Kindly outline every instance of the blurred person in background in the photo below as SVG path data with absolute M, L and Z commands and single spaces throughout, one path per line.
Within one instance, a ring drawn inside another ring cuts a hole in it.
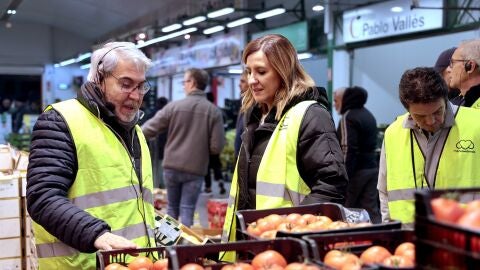
M 362 87 L 355 86 L 346 88 L 343 93 L 342 103 L 340 107 L 340 113 L 342 117 L 338 126 L 337 133 L 344 156 L 349 181 L 347 189 L 345 207 L 366 209 L 373 223 L 381 223 L 381 219 L 377 186 L 378 174 L 378 165 L 376 149 L 378 132 L 375 118 L 369 110 L 364 107 L 368 97 L 368 92 Z
M 435 63 L 434 67 L 435 71 L 436 71 L 441 74 L 447 85 L 448 87 L 451 79 L 451 75 L 447 70 L 450 64 L 450 61 L 454 52 L 457 48 L 453 47 L 443 51 L 438 57 Z M 460 90 L 456 88 L 449 88 L 448 96 L 449 100 L 450 100 L 456 97 L 460 94 Z
M 266 35 L 252 41 L 245 47 L 242 59 L 247 73 L 249 87 L 243 98 L 241 110 L 244 114 L 245 130 L 242 137 L 243 141 L 232 182 L 222 238 L 222 242 L 235 241 L 237 230 L 235 211 L 247 209 L 262 209 L 297 206 L 303 204 L 327 202 L 345 203 L 345 191 L 348 180 L 339 143 L 331 116 L 327 109 L 328 103 L 326 95 L 321 96 L 319 91 L 314 88 L 314 81 L 304 70 L 299 61 L 293 45 L 282 35 Z M 233 260 L 231 253 L 225 253 L 222 259 Z
M 480 62 L 480 39 L 471 40 L 462 42 L 454 52 L 451 58 L 449 67 L 446 69 L 450 76 L 449 88 L 456 88 L 460 90 L 460 94 L 451 100 L 452 103 L 456 105 L 475 108 L 476 109 L 480 109 L 480 70 L 479 66 Z
M 234 144 L 234 148 L 235 162 L 238 158 L 238 156 L 242 142 L 242 140 L 241 136 L 244 130 L 244 117 L 243 112 L 239 111 L 236 124 L 236 132 Z M 241 75 L 239 84 L 240 94 L 241 101 L 244 94 L 248 89 L 248 80 L 246 71 L 244 70 Z
M 464 107 L 459 107 L 448 102 L 448 88 L 442 76 L 432 68 L 421 67 L 408 70 L 402 75 L 399 85 L 399 93 L 400 101 L 408 112 L 398 117 L 386 130 L 381 153 L 378 184 L 382 218 L 384 222 L 391 220 L 401 221 L 405 227 L 412 227 L 415 212 L 414 191 L 421 189 L 468 188 L 480 185 L 480 170 L 477 170 L 480 151 L 474 149 L 480 144 L 480 111 Z
M 174 218 L 179 219 L 185 226 L 192 226 L 195 208 L 208 167 L 209 155 L 214 154 L 220 154 L 225 144 L 225 138 L 222 112 L 213 104 L 207 100 L 205 90 L 209 82 L 209 75 L 204 69 L 190 68 L 184 74 L 183 86 L 187 97 L 169 103 L 152 118 L 142 125 L 142 130 L 147 138 L 154 138 L 160 133 L 168 130 L 163 163 L 165 185 L 166 185 L 168 202 L 167 213 Z
M 341 88 L 336 89 L 333 94 L 334 107 L 336 112 L 340 115 L 342 103 L 342 101 L 345 89 L 346 89 L 345 87 L 341 87 Z
M 139 109 L 143 98 L 150 88 L 145 76 L 147 70 L 151 65 L 151 61 L 131 42 L 111 42 L 93 52 L 92 63 L 87 82 L 83 84 L 76 98 L 52 104 L 40 115 L 33 129 L 27 176 L 27 206 L 29 214 L 35 222 L 33 226 L 40 269 L 96 269 L 95 251 L 100 250 L 125 249 L 141 247 L 155 247 L 153 231 L 154 223 L 154 211 L 152 197 L 152 172 L 150 155 L 146 141 L 137 123 L 142 113 Z

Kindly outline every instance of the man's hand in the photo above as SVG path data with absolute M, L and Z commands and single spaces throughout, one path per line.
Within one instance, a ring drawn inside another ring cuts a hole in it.
M 113 234 L 109 232 L 106 232 L 100 236 L 95 240 L 94 245 L 97 249 L 102 250 L 123 249 L 135 249 L 139 247 L 136 244 L 129 240 L 123 237 Z

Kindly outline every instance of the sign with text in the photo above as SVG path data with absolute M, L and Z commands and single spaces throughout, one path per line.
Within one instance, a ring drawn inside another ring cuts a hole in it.
M 411 8 L 412 1 L 408 0 L 393 0 L 363 7 L 353 10 L 344 12 L 343 17 L 343 38 L 346 43 L 362 41 L 392 36 L 412 33 L 435 29 L 443 27 L 443 1 L 433 0 L 421 0 L 417 1 L 419 7 L 429 7 L 435 9 L 425 9 Z

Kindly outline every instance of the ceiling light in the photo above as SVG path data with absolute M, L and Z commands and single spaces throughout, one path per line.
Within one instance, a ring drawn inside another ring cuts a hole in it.
M 299 53 L 297 54 L 297 58 L 300 60 L 307 59 L 312 57 L 312 54 L 308 52 L 304 52 L 306 53 Z
M 227 7 L 219 10 L 208 13 L 207 16 L 209 18 L 214 18 L 226 15 L 234 12 L 235 10 L 235 9 L 231 7 Z
M 185 34 L 184 36 L 184 40 L 185 39 L 187 40 L 191 38 L 191 35 L 189 34 Z
M 179 31 L 175 32 L 162 36 L 146 41 L 145 42 L 141 44 L 137 44 L 137 46 L 135 47 L 140 48 L 145 47 L 149 45 L 163 41 L 180 36 L 193 32 L 197 31 L 198 30 L 196 27 L 192 27 Z
M 60 67 L 60 65 L 58 64 L 54 64 L 55 69 L 56 68 Z
M 66 66 L 72 64 L 76 62 L 76 60 L 77 59 L 74 58 L 70 59 L 63 61 L 58 64 L 61 66 Z
M 224 30 L 225 27 L 221 25 L 216 26 L 212 27 L 211 27 L 204 30 L 203 29 L 203 34 L 207 35 L 217 32 Z
M 244 17 L 244 18 L 239 19 L 231 22 L 227 24 L 227 27 L 231 28 L 242 25 L 249 23 L 252 21 L 252 18 L 248 17 Z
M 183 25 L 187 26 L 202 22 L 206 20 L 206 17 L 204 16 L 198 16 L 184 21 L 183 24 Z
M 142 39 L 141 39 L 137 41 L 137 45 L 142 44 L 146 41 Z
M 313 6 L 312 9 L 313 11 L 318 12 L 322 11 L 324 10 L 324 6 L 320 5 L 321 4 L 317 4 Z
M 88 53 L 81 54 L 76 58 L 76 62 L 79 62 L 90 57 L 91 57 L 92 53 L 88 52 Z
M 90 68 L 91 64 L 89 63 L 87 64 L 82 65 L 81 64 L 80 69 L 86 69 Z
M 392 12 L 399 13 L 403 11 L 403 8 L 399 6 L 395 6 L 390 9 Z
M 229 68 L 228 71 L 228 73 L 233 74 L 242 74 L 243 72 L 244 71 L 240 68 Z
M 138 40 L 144 40 L 146 38 L 146 34 L 143 32 L 142 32 L 138 34 L 137 37 Z
M 174 23 L 176 24 L 173 24 L 166 26 L 161 29 L 161 31 L 165 33 L 168 32 L 174 31 L 179 29 L 183 26 L 182 25 L 178 23 Z
M 12 15 L 16 14 L 16 10 L 13 10 L 9 9 L 8 11 L 7 9 L 7 14 L 11 14 Z
M 256 13 L 255 18 L 261 20 L 259 19 L 264 19 L 270 17 L 282 14 L 286 12 L 286 9 L 284 8 L 276 8 L 260 13 L 257 14 Z

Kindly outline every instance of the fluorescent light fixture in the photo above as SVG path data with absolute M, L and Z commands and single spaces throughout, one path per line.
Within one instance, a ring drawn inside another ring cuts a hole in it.
M 244 18 L 239 19 L 231 22 L 226 25 L 228 26 L 226 27 L 231 28 L 242 25 L 249 23 L 252 21 L 252 18 L 248 17 L 244 17 Z
M 276 8 L 260 13 L 257 14 L 256 13 L 255 18 L 261 20 L 259 19 L 264 19 L 270 17 L 282 14 L 286 12 L 286 9 L 284 8 Z
M 403 11 L 403 8 L 399 6 L 395 6 L 390 9 L 392 11 L 390 12 L 399 13 Z
M 187 26 L 195 24 L 202 22 L 206 20 L 206 17 L 204 16 L 199 16 L 183 21 L 183 25 Z
M 88 52 L 88 53 L 81 54 L 76 58 L 76 62 L 79 62 L 83 60 L 91 57 L 92 53 Z
M 243 70 L 240 68 L 229 68 L 228 71 L 228 73 L 233 74 L 242 74 Z
M 322 11 L 324 10 L 324 6 L 320 5 L 321 4 L 317 4 L 313 6 L 312 9 L 313 11 L 318 12 Z
M 56 68 L 60 67 L 60 64 L 56 63 L 58 64 L 54 64 L 55 69 Z
M 12 15 L 16 14 L 16 10 L 9 10 L 11 9 L 7 10 L 7 14 L 11 14 Z
M 61 66 L 66 66 L 72 64 L 76 62 L 76 60 L 77 59 L 74 58 L 70 59 L 63 61 L 58 64 Z
M 63 90 L 67 90 L 69 87 L 69 85 L 65 83 L 59 83 L 58 85 L 58 89 Z
M 149 45 L 163 41 L 180 36 L 185 35 L 198 30 L 196 27 L 192 27 L 179 31 L 175 32 L 162 36 L 146 41 L 142 44 L 137 44 L 136 47 L 139 48 L 145 47 Z
M 178 23 L 174 23 L 176 24 L 173 24 L 166 26 L 161 29 L 161 31 L 165 33 L 177 30 L 181 28 L 182 26 L 182 25 Z
M 203 34 L 207 35 L 217 32 L 224 30 L 225 27 L 221 25 L 216 26 L 212 27 L 211 27 L 204 30 L 203 29 Z
M 137 44 L 142 44 L 146 41 L 142 39 L 143 40 L 139 40 L 138 39 Z
M 86 69 L 90 68 L 91 64 L 89 63 L 87 64 L 82 65 L 81 64 L 80 69 Z
M 307 52 L 303 53 L 298 53 L 297 56 L 298 59 L 301 60 L 307 59 L 312 57 L 313 55 L 311 53 Z
M 227 7 L 225 8 L 208 13 L 207 16 L 209 18 L 215 18 L 223 16 L 234 12 L 235 10 L 235 9 L 231 7 Z

